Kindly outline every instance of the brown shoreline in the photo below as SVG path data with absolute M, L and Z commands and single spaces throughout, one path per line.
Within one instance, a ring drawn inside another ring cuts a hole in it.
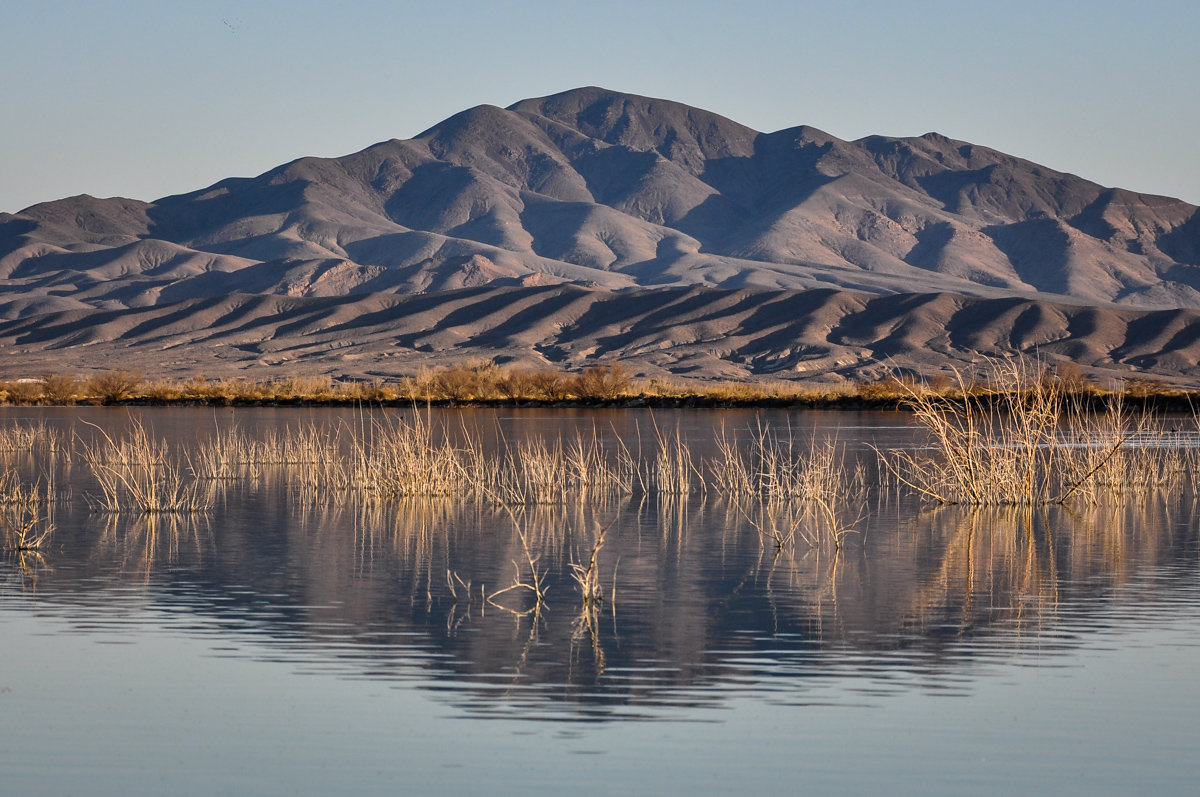
M 807 409 L 849 411 L 910 411 L 911 398 L 867 398 L 859 396 L 844 396 L 813 398 L 771 398 L 742 400 L 694 395 L 690 396 L 636 396 L 613 399 L 530 400 L 488 399 L 397 399 L 368 400 L 357 398 L 326 398 L 254 399 L 221 397 L 162 399 L 139 397 L 114 401 L 3 403 L 4 407 L 96 407 L 207 407 L 248 409 L 285 407 L 306 408 L 361 408 L 400 409 L 419 407 L 470 409 L 475 408 L 519 409 L 614 409 L 618 410 L 693 409 L 735 410 L 760 409 Z M 1117 404 L 1129 410 L 1152 412 L 1195 412 L 1200 406 L 1200 392 L 1165 395 L 1134 396 L 1115 394 L 1071 396 L 1083 410 L 1102 412 Z M 998 399 L 1002 394 L 969 397 L 973 403 L 984 404 Z M 941 396 L 948 404 L 960 404 L 965 400 L 961 397 Z

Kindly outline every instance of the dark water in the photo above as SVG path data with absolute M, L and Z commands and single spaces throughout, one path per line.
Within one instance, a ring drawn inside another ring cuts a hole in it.
M 282 468 L 265 467 L 243 479 L 212 485 L 215 505 L 206 515 L 156 518 L 93 513 L 84 499 L 94 487 L 84 463 L 9 452 L 3 463 L 30 478 L 56 473 L 55 534 L 41 556 L 8 551 L 0 561 L 0 785 L 2 793 L 419 792 L 933 792 L 1193 793 L 1200 771 L 1200 601 L 1198 516 L 1191 484 L 1106 505 L 1025 511 L 940 508 L 878 490 L 848 508 L 855 531 L 841 547 L 802 544 L 782 552 L 762 543 L 747 514 L 713 493 L 635 495 L 522 509 L 519 518 L 548 589 L 538 613 L 523 589 L 485 599 L 527 570 L 511 516 L 485 503 L 425 499 L 375 507 L 334 496 L 316 504 L 299 500 Z M 744 439 L 758 423 L 790 429 L 798 440 L 830 437 L 870 465 L 875 447 L 913 445 L 917 438 L 903 415 L 839 413 L 524 413 L 481 411 L 441 418 L 494 442 L 584 429 L 648 452 L 658 429 L 680 430 L 698 456 L 711 456 L 716 429 Z M 308 424 L 363 424 L 355 412 L 176 410 L 143 412 L 145 423 L 183 448 L 233 422 L 248 431 Z M 44 421 L 90 435 L 87 419 L 113 432 L 129 421 L 125 410 L 8 410 L 0 423 Z M 591 612 L 583 606 L 569 563 L 585 561 L 599 528 L 608 529 L 597 563 L 607 599 Z

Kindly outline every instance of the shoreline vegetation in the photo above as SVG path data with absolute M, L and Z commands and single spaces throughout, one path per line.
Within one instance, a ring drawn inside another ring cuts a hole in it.
M 78 464 L 90 472 L 91 484 L 81 495 L 92 513 L 109 517 L 167 518 L 204 515 L 221 502 L 224 489 L 257 489 L 276 478 L 298 506 L 350 505 L 366 513 L 425 500 L 491 508 L 508 523 L 519 546 L 512 583 L 484 596 L 488 604 L 517 614 L 540 613 L 545 593 L 537 535 L 547 508 L 584 508 L 617 514 L 625 503 L 650 501 L 668 514 L 682 512 L 693 495 L 724 505 L 731 527 L 756 536 L 764 549 L 790 556 L 808 549 L 837 555 L 858 532 L 861 521 L 893 497 L 916 496 L 924 505 L 1022 508 L 1131 502 L 1188 490 L 1200 465 L 1200 415 L 1185 424 L 1126 407 L 1118 393 L 1098 409 L 1073 381 L 1034 362 L 993 361 L 988 379 L 979 386 L 961 376 L 939 393 L 898 381 L 898 389 L 923 434 L 916 442 L 851 454 L 835 442 L 760 423 L 732 438 L 722 423 L 704 454 L 676 429 L 653 425 L 653 437 L 615 438 L 598 429 L 508 441 L 497 427 L 496 441 L 460 416 L 457 421 L 416 409 L 348 423 L 316 423 L 252 435 L 234 425 L 198 441 L 172 444 L 135 419 L 113 432 L 87 420 L 67 431 L 39 422 L 0 425 L 0 454 L 27 456 L 42 472 L 23 479 L 5 461 L 0 472 L 0 553 L 35 559 L 55 529 L 55 507 L 72 497 L 59 492 L 56 467 Z M 577 548 L 570 562 L 585 612 L 593 612 L 605 595 L 596 567 L 608 526 L 594 518 L 585 537 L 583 527 L 560 518 L 550 531 Z M 495 600 L 519 594 L 527 599 L 514 607 Z M 137 394 L 132 376 L 125 375 L 129 401 Z M 607 369 L 587 377 L 612 379 L 620 373 Z
M 1012 393 L 1012 384 L 991 374 L 975 379 L 937 374 L 928 378 L 899 374 L 876 380 L 835 385 L 783 381 L 731 382 L 639 378 L 621 363 L 594 365 L 577 373 L 501 366 L 485 361 L 423 371 L 413 376 L 384 381 L 339 381 L 327 376 L 300 376 L 258 381 L 247 379 L 210 380 L 200 375 L 186 380 L 149 379 L 134 371 L 112 370 L 82 378 L 59 374 L 0 382 L 0 405 L 73 406 L 324 406 L 337 407 L 370 405 L 392 408 L 419 405 L 466 407 L 747 408 L 911 409 L 916 399 L 987 402 Z M 1117 389 L 1103 386 L 1069 363 L 1053 366 L 1025 364 L 1036 371 L 1032 383 L 1049 386 L 1087 409 L 1103 410 L 1116 403 L 1131 409 L 1190 411 L 1200 405 L 1200 391 L 1182 390 L 1151 379 L 1128 379 Z

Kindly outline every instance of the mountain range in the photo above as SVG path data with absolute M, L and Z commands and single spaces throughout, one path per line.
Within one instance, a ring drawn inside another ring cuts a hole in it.
M 862 378 L 892 367 L 926 371 L 1020 351 L 1072 360 L 1100 377 L 1149 376 L 1200 385 L 1200 209 L 1179 200 L 1110 188 L 994 150 L 938 135 L 844 141 L 809 126 L 762 134 L 719 115 L 669 101 L 586 87 L 513 105 L 469 108 L 410 140 L 389 140 L 339 159 L 303 158 L 252 178 L 229 178 L 205 189 L 150 202 L 77 196 L 0 215 L 0 338 L 7 370 L 90 369 L 131 362 L 147 373 L 228 375 L 250 369 L 384 377 L 469 357 L 577 367 L 600 359 L 625 361 L 647 375 L 670 373 L 710 378 Z

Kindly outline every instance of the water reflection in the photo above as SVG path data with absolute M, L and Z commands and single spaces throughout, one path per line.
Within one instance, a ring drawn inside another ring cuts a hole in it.
M 1032 649 L 1052 657 L 1111 624 L 1114 610 L 1142 625 L 1168 619 L 1174 602 L 1196 603 L 1197 510 L 1191 491 L 1081 506 L 1014 509 L 929 508 L 887 493 L 872 495 L 843 545 L 775 546 L 758 533 L 755 511 L 705 494 L 611 495 L 595 501 L 505 507 L 447 499 L 412 499 L 390 503 L 301 500 L 280 468 L 262 466 L 247 478 L 213 480 L 214 509 L 203 515 L 138 516 L 89 512 L 78 481 L 57 511 L 54 545 L 41 553 L 7 552 L 1 561 L 3 599 L 78 621 L 78 629 L 122 629 L 135 602 L 161 621 L 221 637 L 224 655 L 237 655 L 238 639 L 252 638 L 297 668 L 405 684 L 415 679 L 470 716 L 544 718 L 654 717 L 661 708 L 715 705 L 749 690 L 778 702 L 804 704 L 827 701 L 822 685 L 844 675 L 865 700 L 920 685 L 946 693 L 969 691 L 974 667 Z M 580 567 L 589 571 L 595 589 L 589 600 L 580 587 Z M 56 478 L 70 482 L 74 474 L 64 465 Z

